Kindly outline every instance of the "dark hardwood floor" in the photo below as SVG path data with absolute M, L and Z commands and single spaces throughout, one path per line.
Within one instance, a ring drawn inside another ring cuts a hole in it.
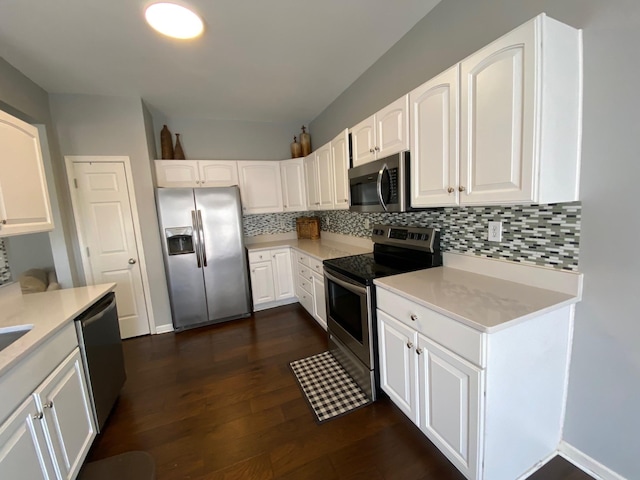
M 443 480 L 464 478 L 400 411 L 386 399 L 324 424 L 317 425 L 288 367 L 288 362 L 326 350 L 326 334 L 299 305 L 295 304 L 255 314 L 251 318 L 179 333 L 141 337 L 124 342 L 128 378 L 119 400 L 102 434 L 96 440 L 87 461 L 93 461 L 131 450 L 146 450 L 155 458 L 158 480 L 181 479 L 261 480 L 276 479 L 432 479 Z M 592 478 L 557 456 L 531 478 L 537 480 L 583 480 Z

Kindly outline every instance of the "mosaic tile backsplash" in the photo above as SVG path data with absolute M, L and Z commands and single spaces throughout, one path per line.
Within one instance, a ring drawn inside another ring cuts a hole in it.
M 7 282 L 11 279 L 11 274 L 9 266 L 7 253 L 6 246 L 4 239 L 0 239 L 0 285 Z
M 415 225 L 439 228 L 441 232 L 441 251 L 460 253 L 469 253 L 484 257 L 496 258 L 572 271 L 578 271 L 581 212 L 581 202 L 559 204 L 542 205 L 475 207 L 450 207 L 405 213 L 385 213 L 365 214 L 341 210 L 331 211 L 254 215 L 243 216 L 245 236 L 281 233 L 295 231 L 295 219 L 300 216 L 316 215 L 322 217 L 321 230 L 360 237 L 370 237 L 372 224 Z M 503 239 L 501 243 L 487 242 L 488 221 L 503 221 Z

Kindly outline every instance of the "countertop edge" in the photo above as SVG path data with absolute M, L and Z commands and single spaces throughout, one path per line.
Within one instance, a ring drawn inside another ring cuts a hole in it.
M 460 315 L 440 307 L 436 304 L 426 301 L 395 287 L 384 284 L 380 284 L 376 279 L 373 283 L 378 287 L 403 297 L 411 301 L 460 323 L 482 333 L 494 333 L 517 325 L 531 319 L 576 303 L 580 300 L 576 296 L 549 306 L 491 327 L 480 324 Z
M 77 316 L 102 297 L 115 289 L 116 283 L 108 283 L 90 286 L 95 288 L 100 287 L 99 293 L 96 293 L 91 300 L 79 304 L 72 314 L 68 313 L 54 323 L 52 326 L 44 327 L 42 331 L 37 331 L 37 335 L 27 339 L 30 332 L 26 334 L 19 340 L 5 348 L 0 354 L 10 355 L 10 359 L 0 364 L 0 377 L 16 366 L 34 351 L 61 330 L 70 322 L 74 320 Z M 45 295 L 53 292 L 42 292 L 30 295 Z M 33 330 L 37 328 L 37 322 L 28 322 L 34 325 Z M 23 339 L 28 340 L 28 344 L 25 347 L 24 342 L 19 341 Z M 55 292 L 60 292 L 63 290 L 59 290 Z

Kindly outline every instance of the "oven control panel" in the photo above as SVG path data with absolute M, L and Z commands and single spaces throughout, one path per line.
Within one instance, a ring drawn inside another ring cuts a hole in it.
M 406 248 L 410 248 L 434 252 L 440 250 L 440 245 L 439 230 L 428 227 L 411 227 L 383 225 L 374 225 L 372 232 L 372 242 L 381 244 L 402 246 Z

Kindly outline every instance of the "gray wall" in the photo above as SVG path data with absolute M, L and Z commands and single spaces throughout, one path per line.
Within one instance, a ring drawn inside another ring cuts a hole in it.
M 76 233 L 70 223 L 69 209 L 70 201 L 64 179 L 64 168 L 61 163 L 59 147 L 52 125 L 47 92 L 41 88 L 0 57 L 0 109 L 37 126 L 40 134 L 44 165 L 51 204 L 54 224 L 54 229 L 49 235 L 59 282 L 65 287 L 70 287 L 78 283 L 78 273 L 71 246 L 71 240 Z
M 298 123 L 292 124 L 249 122 L 193 118 L 168 118 L 154 112 L 155 135 L 157 151 L 161 153 L 159 136 L 162 128 L 165 123 L 171 132 L 175 143 L 175 133 L 179 133 L 181 142 L 187 159 L 265 160 L 274 159 L 291 159 L 290 146 L 294 136 L 298 136 L 302 126 Z
M 640 217 L 637 213 L 636 185 L 640 176 L 639 113 L 638 76 L 640 69 L 640 3 L 635 0 L 538 0 L 534 1 L 492 0 L 444 0 L 311 123 L 311 131 L 320 146 L 342 128 L 349 127 L 506 32 L 542 12 L 575 27 L 584 29 L 584 101 L 581 193 L 582 207 L 582 230 L 579 269 L 585 276 L 584 300 L 577 305 L 564 438 L 568 443 L 625 477 L 640 478 L 640 465 L 637 461 L 640 394 L 640 298 L 638 294 L 640 263 L 636 240 L 640 231 Z
M 149 282 L 151 299 L 156 325 L 171 324 L 171 318 L 155 204 L 150 158 L 154 153 L 149 151 L 148 136 L 145 127 L 145 116 L 143 104 L 139 98 L 112 97 L 81 95 L 50 95 L 50 101 L 52 114 L 59 140 L 62 155 L 120 155 L 130 157 L 135 191 Z
M 31 268 L 35 268 L 54 269 L 54 260 L 48 233 L 37 233 L 27 235 L 5 238 L 9 262 L 13 279 L 18 279 L 21 273 Z

